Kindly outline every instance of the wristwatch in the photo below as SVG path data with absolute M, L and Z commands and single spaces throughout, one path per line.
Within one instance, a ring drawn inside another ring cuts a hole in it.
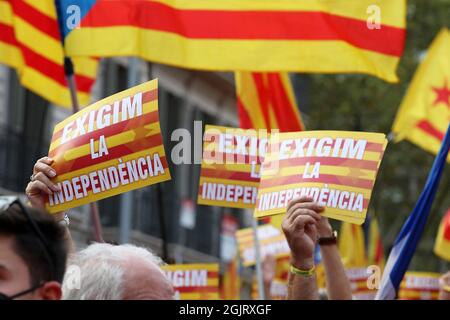
M 320 237 L 318 240 L 318 244 L 322 246 L 325 245 L 333 245 L 337 244 L 337 231 L 333 231 L 332 236 L 328 237 Z

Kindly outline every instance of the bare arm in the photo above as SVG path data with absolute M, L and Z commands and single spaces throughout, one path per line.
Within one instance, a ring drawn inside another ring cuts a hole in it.
M 291 201 L 288 206 L 287 212 L 282 224 L 283 231 L 285 235 L 291 250 L 291 265 L 305 273 L 314 268 L 314 250 L 317 238 L 317 222 L 321 217 L 319 213 L 321 209 L 309 198 L 304 197 Z M 288 300 L 318 300 L 318 294 L 317 283 L 315 273 L 301 275 L 290 272 L 289 277 Z
M 320 246 L 326 279 L 328 298 L 331 300 L 352 300 L 351 286 L 348 278 L 338 249 L 337 244 L 327 244 Z M 332 237 L 332 229 L 326 217 L 323 217 L 318 223 L 318 228 L 319 238 L 328 237 Z

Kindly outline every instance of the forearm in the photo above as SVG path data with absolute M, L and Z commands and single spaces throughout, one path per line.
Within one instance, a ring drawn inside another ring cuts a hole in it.
M 350 282 L 346 274 L 345 269 L 340 256 L 337 245 L 334 244 L 330 245 L 324 245 L 320 247 L 321 251 L 324 268 L 325 272 L 328 295 L 329 300 L 352 300 L 352 296 Z
M 316 277 L 315 275 L 310 277 L 305 277 L 292 274 L 289 274 L 288 293 L 287 300 L 318 300 L 318 293 Z
M 290 272 L 288 280 L 288 293 L 287 300 L 318 300 L 318 294 L 317 281 L 315 273 L 310 276 L 305 276 L 294 274 Z M 313 264 L 308 265 L 292 263 L 293 266 L 299 269 L 304 270 L 309 270 L 315 265 Z

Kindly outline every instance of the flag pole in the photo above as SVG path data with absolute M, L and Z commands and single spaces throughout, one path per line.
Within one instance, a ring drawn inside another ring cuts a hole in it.
M 259 299 L 261 300 L 265 300 L 265 294 L 263 276 L 262 270 L 261 257 L 259 241 L 257 226 L 257 221 L 253 216 L 252 218 L 252 225 L 254 237 L 255 257 L 256 274 L 257 278 L 258 288 Z
M 78 112 L 80 108 L 77 95 L 77 89 L 74 74 L 74 67 L 71 58 L 65 55 L 65 49 L 63 27 L 63 23 L 62 18 L 60 0 L 55 0 L 55 5 L 61 41 L 64 57 L 64 71 L 68 86 L 70 94 L 72 106 L 72 112 L 74 113 Z M 104 242 L 102 235 L 102 231 L 97 202 L 91 202 L 90 205 L 90 210 L 91 218 L 93 223 L 95 239 L 98 242 Z

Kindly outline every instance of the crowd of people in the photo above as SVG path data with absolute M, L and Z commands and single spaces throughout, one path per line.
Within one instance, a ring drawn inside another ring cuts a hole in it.
M 84 299 L 117 300 L 169 300 L 174 298 L 174 289 L 162 270 L 163 261 L 148 249 L 128 244 L 122 245 L 115 245 L 104 243 L 95 243 L 82 250 L 77 250 L 69 232 L 67 217 L 64 212 L 52 215 L 45 212 L 45 199 L 48 195 L 58 191 L 58 187 L 50 181 L 58 174 L 51 167 L 53 160 L 45 156 L 35 164 L 31 178 L 25 191 L 30 203 L 24 204 L 15 197 L 0 197 L 0 300 L 20 299 L 53 300 L 65 299 L 74 300 Z M 315 270 L 314 254 L 317 243 L 320 247 L 325 272 L 327 289 L 327 298 L 334 300 L 347 300 L 352 299 L 351 287 L 337 247 L 337 237 L 327 219 L 320 214 L 324 209 L 307 196 L 289 202 L 282 227 L 291 251 L 291 263 L 288 282 L 288 299 L 299 300 L 312 300 L 319 299 Z M 440 278 L 440 299 L 450 300 L 450 272 Z M 265 284 L 269 285 L 272 277 L 268 276 Z

